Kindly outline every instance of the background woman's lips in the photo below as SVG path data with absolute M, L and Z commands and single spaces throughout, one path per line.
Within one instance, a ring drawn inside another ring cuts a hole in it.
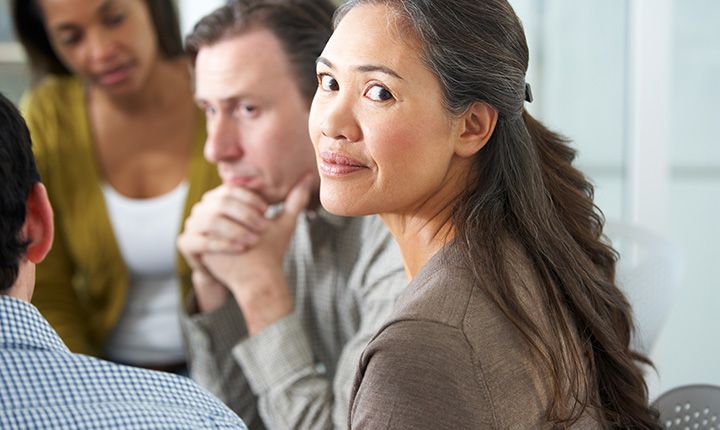
M 112 85 L 122 81 L 128 77 L 130 69 L 130 66 L 124 65 L 98 75 L 98 80 L 101 84 L 108 85 Z

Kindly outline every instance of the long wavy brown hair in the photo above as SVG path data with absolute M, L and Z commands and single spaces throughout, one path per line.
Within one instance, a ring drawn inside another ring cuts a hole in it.
M 526 93 L 525 77 L 529 55 L 522 24 L 506 0 L 351 0 L 338 10 L 336 23 L 355 5 L 363 3 L 383 3 L 397 14 L 400 32 L 421 44 L 426 65 L 441 81 L 445 107 L 451 115 L 463 114 L 473 103 L 484 102 L 498 109 L 499 117 L 491 140 L 476 154 L 467 191 L 457 199 L 453 212 L 455 240 L 480 283 L 502 311 L 518 328 L 539 354 L 554 383 L 555 393 L 548 415 L 550 422 L 572 425 L 588 410 L 594 410 L 608 428 L 627 429 L 660 429 L 656 412 L 648 406 L 647 389 L 639 363 L 651 364 L 647 358 L 629 348 L 633 327 L 630 305 L 615 284 L 615 266 L 618 256 L 602 235 L 604 218 L 593 202 L 593 186 L 572 164 L 576 154 L 563 137 L 547 129 L 524 109 Z M 518 291 L 512 288 L 506 268 L 503 244 L 508 236 L 520 244 L 530 257 L 540 282 L 553 335 L 547 335 L 520 304 Z M 489 272 L 480 273 L 477 269 L 479 260 L 490 266 Z

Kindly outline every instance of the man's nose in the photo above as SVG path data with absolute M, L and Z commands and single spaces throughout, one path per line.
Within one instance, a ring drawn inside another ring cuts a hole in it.
M 239 133 L 235 123 L 231 118 L 226 118 L 223 114 L 218 117 L 208 122 L 208 134 L 204 150 L 205 158 L 212 163 L 216 164 L 221 161 L 225 161 L 242 158 L 243 154 Z

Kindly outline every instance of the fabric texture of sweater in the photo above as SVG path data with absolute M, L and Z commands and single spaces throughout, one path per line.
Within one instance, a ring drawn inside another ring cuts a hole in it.
M 352 429 L 541 429 L 556 428 L 546 420 L 554 386 L 552 380 L 539 363 L 538 356 L 526 339 L 490 298 L 468 268 L 463 266 L 457 250 L 450 242 L 429 260 L 399 297 L 393 314 L 368 345 L 361 358 L 351 397 L 349 420 Z M 508 246 L 506 266 L 510 281 L 519 293 L 521 302 L 542 330 L 550 335 L 548 316 L 544 309 L 538 283 L 528 259 L 518 247 Z M 601 426 L 587 413 L 573 428 L 592 430 Z

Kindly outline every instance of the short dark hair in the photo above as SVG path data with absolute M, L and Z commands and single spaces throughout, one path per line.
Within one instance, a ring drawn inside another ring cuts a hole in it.
M 30 133 L 24 120 L 13 103 L 0 92 L 0 294 L 10 288 L 15 282 L 18 274 L 19 262 L 27 251 L 28 241 L 21 237 L 21 231 L 26 215 L 26 201 L 33 185 L 40 182 L 40 177 L 36 166 L 31 144 Z
M 322 52 L 332 32 L 332 19 L 335 9 L 334 4 L 328 0 L 232 0 L 200 20 L 195 26 L 193 31 L 186 39 L 186 49 L 194 65 L 198 53 L 201 48 L 241 34 L 251 29 L 262 28 L 269 30 L 279 41 L 289 60 L 292 69 L 297 79 L 297 83 L 303 97 L 310 103 L 317 89 L 317 84 L 315 62 Z
M 11 0 L 11 7 L 14 27 L 19 40 L 27 52 L 34 81 L 38 81 L 47 74 L 70 75 L 71 73 L 59 59 L 52 47 L 44 25 L 44 19 L 40 8 L 36 0 Z M 152 21 L 156 33 L 161 54 L 167 58 L 183 55 L 184 51 L 177 14 L 172 0 L 146 0 L 150 12 Z

